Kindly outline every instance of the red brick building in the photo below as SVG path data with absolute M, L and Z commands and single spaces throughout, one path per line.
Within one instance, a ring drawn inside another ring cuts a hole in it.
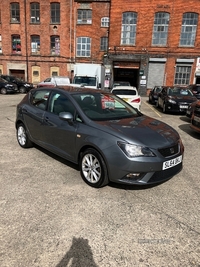
M 193 0 L 188 1 L 182 0 L 138 0 L 134 1 L 114 0 L 49 0 L 43 1 L 17 0 L 13 1 L 1 0 L 0 5 L 0 73 L 9 74 L 14 74 L 36 84 L 47 77 L 53 75 L 61 75 L 73 77 L 74 64 L 80 62 L 105 64 L 107 84 L 111 87 L 113 80 L 127 80 L 139 89 L 140 93 L 144 94 L 155 85 L 185 85 L 193 83 L 200 83 L 200 23 L 199 12 L 200 2 Z

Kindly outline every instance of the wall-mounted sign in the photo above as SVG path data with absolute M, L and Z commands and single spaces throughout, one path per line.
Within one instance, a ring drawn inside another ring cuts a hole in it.
M 143 76 L 144 74 L 144 70 L 139 70 L 139 76 Z

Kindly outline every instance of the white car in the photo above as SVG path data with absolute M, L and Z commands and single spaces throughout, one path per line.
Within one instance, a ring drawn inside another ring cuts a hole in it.
M 141 106 L 141 98 L 138 94 L 137 88 L 132 86 L 117 86 L 111 90 L 111 94 L 112 93 L 116 95 L 121 98 L 128 103 L 139 110 L 140 112 Z

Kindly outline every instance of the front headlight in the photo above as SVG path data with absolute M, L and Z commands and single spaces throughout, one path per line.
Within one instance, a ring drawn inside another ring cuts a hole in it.
M 118 142 L 118 145 L 127 156 L 132 158 L 133 157 L 154 157 L 155 155 L 149 148 L 137 145 L 136 145 L 125 143 Z
M 176 104 L 176 101 L 171 99 L 169 99 L 168 102 L 174 104 Z

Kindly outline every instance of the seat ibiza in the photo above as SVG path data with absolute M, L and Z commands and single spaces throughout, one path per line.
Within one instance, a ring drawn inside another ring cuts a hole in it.
M 182 169 L 184 149 L 181 139 L 177 131 L 170 126 L 160 121 L 143 114 L 123 100 L 115 95 L 105 91 L 83 88 L 68 87 L 66 88 L 37 88 L 30 91 L 17 106 L 16 115 L 16 134 L 19 145 L 23 148 L 31 147 L 36 144 L 57 155 L 79 165 L 82 178 L 89 185 L 96 188 L 104 186 L 111 182 L 126 184 L 131 184 L 144 185 L 158 183 L 165 181 L 178 173 Z

